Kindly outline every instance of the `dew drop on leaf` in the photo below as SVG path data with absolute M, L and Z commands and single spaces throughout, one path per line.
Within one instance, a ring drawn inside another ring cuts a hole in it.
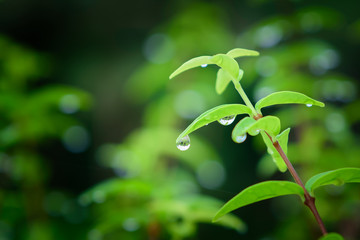
M 247 136 L 246 132 L 244 135 L 240 135 L 236 137 L 235 142 L 237 143 L 241 143 L 245 141 L 247 137 Z
M 229 125 L 234 122 L 236 116 L 234 115 L 229 115 L 231 116 L 227 116 L 223 118 L 222 118 L 219 120 L 218 121 L 219 123 L 225 126 Z
M 208 64 L 202 64 L 201 67 L 204 68 L 208 66 Z
M 314 105 L 310 104 L 306 104 L 307 107 L 312 107 Z
M 179 140 L 176 144 L 178 149 L 182 151 L 185 151 L 189 149 L 190 147 L 190 139 L 188 135 Z
M 256 135 L 260 133 L 260 129 L 258 129 L 251 131 L 251 133 L 252 135 Z

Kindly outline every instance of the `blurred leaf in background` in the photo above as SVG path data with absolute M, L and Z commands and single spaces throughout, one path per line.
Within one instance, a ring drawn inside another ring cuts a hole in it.
M 120 237 L 124 239 L 144 238 L 155 239 L 185 239 L 195 235 L 199 223 L 210 223 L 214 215 L 223 202 L 200 193 L 200 187 L 207 189 L 216 189 L 224 183 L 226 176 L 223 164 L 219 157 L 204 140 L 193 138 L 191 143 L 197 146 L 197 150 L 182 153 L 176 148 L 175 141 L 178 131 L 179 118 L 190 119 L 197 115 L 212 103 L 219 102 L 220 96 L 214 99 L 212 95 L 213 90 L 207 78 L 215 80 L 207 71 L 198 71 L 198 81 L 189 80 L 182 83 L 172 81 L 170 89 L 164 92 L 169 83 L 168 79 L 170 71 L 185 58 L 197 52 L 204 51 L 210 52 L 218 42 L 222 42 L 218 47 L 224 50 L 232 35 L 225 31 L 217 10 L 210 5 L 196 4 L 177 16 L 162 28 L 162 32 L 151 35 L 145 42 L 143 50 L 146 58 L 149 62 L 137 70 L 127 83 L 124 92 L 129 100 L 134 103 L 149 102 L 143 115 L 143 126 L 138 130 L 133 132 L 120 145 L 106 144 L 99 149 L 99 161 L 103 166 L 111 168 L 120 179 L 115 179 L 99 185 L 83 194 L 79 200 L 85 204 L 94 203 L 94 207 L 99 220 L 90 234 L 94 232 L 105 239 Z M 246 230 L 244 222 L 231 215 L 218 223 L 241 232 Z M 206 42 L 200 50 L 192 44 L 194 39 Z M 96 197 L 99 193 L 104 198 L 98 203 Z M 129 223 L 133 223 L 134 228 L 128 227 Z M 196 86 L 191 90 L 186 90 L 190 86 Z M 212 26 L 211 32 L 207 30 L 208 26 Z M 119 208 L 114 210 L 114 203 Z
M 176 149 L 175 139 L 188 123 L 206 110 L 221 104 L 239 103 L 239 98 L 230 86 L 220 97 L 214 90 L 217 68 L 211 65 L 183 73 L 181 77 L 168 81 L 169 75 L 183 62 L 195 56 L 223 53 L 236 47 L 258 50 L 262 54 L 257 58 L 245 58 L 238 61 L 244 72 L 242 83 L 255 101 L 275 91 L 298 91 L 325 102 L 326 108 L 314 111 L 303 106 L 296 106 L 261 109 L 265 114 L 273 113 L 281 118 L 284 129 L 291 126 L 288 154 L 305 181 L 313 175 L 340 167 L 359 167 L 359 124 L 358 69 L 355 53 L 359 52 L 360 26 L 356 2 L 315 1 L 211 1 L 169 1 L 162 3 L 142 0 L 134 2 L 112 1 L 18 1 L 2 0 L 0 8 L 0 127 L 0 239 L 156 239 L 216 239 L 314 239 L 318 235 L 312 218 L 294 198 L 281 198 L 237 211 L 231 216 L 223 224 L 231 229 L 209 224 L 222 202 L 228 200 L 245 187 L 265 179 L 286 179 L 291 176 L 278 174 L 266 152 L 259 138 L 236 145 L 231 140 L 231 129 L 214 123 L 200 130 L 191 138 L 192 149 L 182 153 Z M 317 205 L 330 231 L 338 232 L 351 240 L 359 239 L 360 225 L 359 187 L 350 184 L 345 187 L 325 187 L 317 192 Z M 92 113 L 83 114 L 92 107 Z
M 81 90 L 71 87 L 52 84 L 42 87 L 36 87 L 36 80 L 45 76 L 50 72 L 50 63 L 47 56 L 32 51 L 15 43 L 8 38 L 0 36 L 0 77 L 1 81 L 0 90 L 0 112 L 1 116 L 0 125 L 0 206 L 1 210 L 0 217 L 0 239 L 55 239 L 57 229 L 65 219 L 56 217 L 60 215 L 69 220 L 64 222 L 80 222 L 84 220 L 84 216 L 76 216 L 76 220 L 69 215 L 81 208 L 77 207 L 69 212 L 65 209 L 74 198 L 61 191 L 47 187 L 50 176 L 49 163 L 44 154 L 44 147 L 55 148 L 54 140 L 63 141 L 64 147 L 73 152 L 84 151 L 89 145 L 84 146 L 83 138 L 79 143 L 79 133 L 74 136 L 69 136 L 68 132 L 75 127 L 85 130 L 73 115 L 77 112 L 89 109 L 91 102 L 91 98 L 89 94 Z

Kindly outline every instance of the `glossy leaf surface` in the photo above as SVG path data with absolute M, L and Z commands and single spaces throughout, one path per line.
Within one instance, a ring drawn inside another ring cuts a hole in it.
M 250 117 L 247 117 L 241 120 L 234 128 L 232 132 L 232 140 L 236 142 L 237 137 L 241 136 L 247 133 L 253 136 L 259 134 L 261 130 L 265 130 L 266 131 L 272 135 L 275 136 L 279 133 L 280 129 L 280 121 L 277 117 L 273 116 L 266 116 L 256 121 L 256 120 Z
M 245 49 L 241 48 L 236 48 L 231 50 L 226 54 L 229 56 L 233 58 L 241 57 L 246 56 L 259 56 L 259 52 L 252 50 Z
M 213 60 L 212 62 L 211 60 L 211 56 L 201 56 L 189 60 L 183 64 L 170 75 L 170 79 L 185 71 L 193 68 L 198 67 L 205 64 L 214 64 Z
M 320 238 L 319 240 L 344 240 L 344 239 L 340 234 L 334 233 L 330 233 Z
M 289 91 L 283 91 L 279 92 L 276 92 L 269 95 L 261 99 L 256 103 L 255 108 L 258 111 L 265 107 L 280 104 L 308 104 L 306 105 L 325 107 L 324 103 L 315 100 L 301 93 Z
M 242 136 L 247 133 L 248 129 L 257 121 L 251 117 L 245 117 L 237 123 L 232 132 L 232 138 L 234 142 L 238 143 L 237 138 L 240 136 Z
M 297 184 L 292 182 L 284 181 L 265 181 L 267 182 L 262 182 L 251 186 L 245 189 L 225 204 L 217 213 L 213 220 L 213 221 L 217 221 L 221 217 L 230 212 L 241 207 L 257 202 L 275 197 L 293 194 L 299 195 L 303 199 L 304 190 Z
M 227 116 L 234 115 L 242 114 L 246 114 L 250 115 L 251 114 L 251 110 L 246 106 L 242 104 L 228 104 L 224 105 L 221 105 L 211 109 L 207 111 L 202 114 L 191 123 L 179 136 L 176 141 L 178 141 L 185 136 L 198 129 L 210 123 L 218 120 Z
M 337 186 L 342 185 L 345 183 L 359 183 L 360 181 L 360 168 L 341 168 L 343 169 L 339 169 L 322 173 L 318 174 L 314 176 L 308 180 L 305 186 L 306 188 L 310 193 L 312 195 L 314 194 L 314 190 L 319 187 L 332 184 Z
M 217 73 L 216 85 L 215 87 L 216 91 L 218 94 L 222 94 L 225 90 L 230 82 L 231 82 L 231 78 L 230 74 L 223 70 L 224 69 L 219 69 Z M 241 79 L 243 75 L 243 70 L 240 69 L 239 81 Z
M 211 61 L 220 67 L 225 71 L 231 76 L 233 80 L 239 81 L 240 79 L 240 72 L 238 64 L 234 59 L 225 54 L 215 54 L 211 59 Z
M 280 120 L 278 117 L 272 116 L 265 116 L 256 121 L 251 127 L 249 127 L 248 131 L 250 135 L 257 135 L 259 132 L 256 133 L 257 130 L 262 130 L 266 131 L 271 135 L 275 136 L 278 134 L 279 134 L 281 128 L 280 124 Z

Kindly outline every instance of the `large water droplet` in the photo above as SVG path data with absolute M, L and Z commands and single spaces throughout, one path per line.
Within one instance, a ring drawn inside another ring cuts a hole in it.
M 184 151 L 188 150 L 190 146 L 190 139 L 188 135 L 186 136 L 181 139 L 176 143 L 177 147 L 179 150 Z
M 200 66 L 204 68 L 208 66 L 208 64 L 202 64 L 202 65 Z
M 229 115 L 231 116 L 227 116 L 223 118 L 222 118 L 218 121 L 219 123 L 225 126 L 229 125 L 234 122 L 236 116 L 234 115 Z
M 306 104 L 307 107 L 312 107 L 314 105 L 310 104 Z
M 247 137 L 247 136 L 246 132 L 244 135 L 240 135 L 236 137 L 235 142 L 237 143 L 241 143 L 245 141 Z

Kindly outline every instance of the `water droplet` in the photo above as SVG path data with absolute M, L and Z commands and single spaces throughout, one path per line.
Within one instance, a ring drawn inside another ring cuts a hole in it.
M 247 136 L 246 132 L 244 135 L 240 135 L 236 137 L 235 142 L 237 143 L 241 143 L 245 141 L 247 137 Z
M 227 116 L 223 118 L 222 118 L 218 121 L 219 123 L 225 126 L 229 125 L 234 122 L 236 116 L 234 115 L 229 115 L 231 116 Z
M 190 139 L 188 135 L 186 136 L 181 139 L 176 143 L 177 147 L 179 150 L 184 151 L 188 150 L 190 146 Z
M 307 107 L 312 107 L 314 105 L 310 104 L 306 104 Z
M 208 66 L 208 64 L 202 64 L 202 65 L 200 66 L 204 68 Z
M 260 130 L 258 129 L 254 130 L 252 132 L 253 135 L 256 135 L 260 133 Z

